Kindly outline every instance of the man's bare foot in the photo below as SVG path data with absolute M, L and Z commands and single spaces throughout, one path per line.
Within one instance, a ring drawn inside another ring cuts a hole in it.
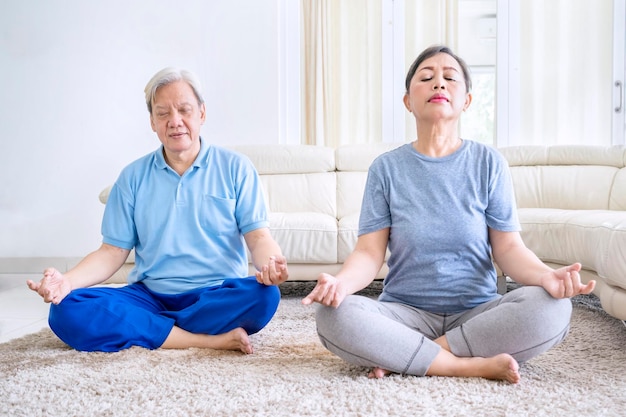
M 393 372 L 383 369 L 384 368 L 374 367 L 368 374 L 368 378 L 375 379 L 379 379 L 391 374 Z
M 183 349 L 192 347 L 203 348 L 207 348 L 219 350 L 239 350 L 247 354 L 253 353 L 253 348 L 246 331 L 242 328 L 236 328 L 228 332 L 222 334 L 216 335 L 198 334 L 192 333 L 175 326 L 171 331 L 161 348 L 170 349 Z
M 249 354 L 253 354 L 253 348 L 248 336 L 247 332 L 242 328 L 237 328 L 223 334 L 209 337 L 224 338 L 223 343 L 223 347 L 213 347 L 214 349 L 235 350 L 240 350 L 244 353 Z

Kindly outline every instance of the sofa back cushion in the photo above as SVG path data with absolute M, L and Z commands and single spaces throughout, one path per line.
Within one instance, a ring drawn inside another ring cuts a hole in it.
M 608 209 L 613 179 L 618 171 L 615 167 L 597 166 L 519 166 L 510 168 L 514 187 L 517 205 L 520 208 L 542 208 L 579 209 Z
M 335 166 L 334 149 L 309 145 L 244 145 L 230 148 L 247 156 L 255 166 L 260 177 L 269 211 L 270 231 L 290 263 L 321 264 L 337 264 L 337 217 L 336 190 L 337 186 Z
M 270 212 L 288 213 L 307 212 L 321 213 L 336 218 L 336 182 L 334 153 L 331 148 L 308 145 L 274 145 L 270 146 L 254 145 L 232 146 L 232 149 L 245 155 L 252 161 L 258 172 L 264 188 L 266 202 Z
M 367 177 L 367 173 L 370 166 L 374 159 L 383 153 L 396 148 L 402 145 L 402 143 L 377 143 L 379 144 L 356 145 L 346 145 L 338 147 L 335 152 L 335 156 L 337 169 L 337 218 L 341 219 L 349 215 L 360 212 L 363 194 Z
M 402 145 L 402 143 L 382 143 L 378 144 L 358 145 L 346 145 L 338 147 L 335 153 L 337 169 L 337 208 L 338 230 L 337 258 L 339 262 L 344 262 L 353 250 L 357 241 L 358 227 L 361 205 L 369 168 L 374 159 L 383 153 Z
M 622 146 L 605 147 L 595 146 L 523 146 L 503 148 L 499 149 L 509 163 L 518 207 L 523 208 L 597 209 L 625 210 L 626 205 L 626 197 L 623 197 L 626 190 L 626 148 Z
M 626 166 L 625 168 L 621 168 L 615 177 L 611 193 L 609 204 L 609 208 L 612 210 L 621 210 L 626 211 Z

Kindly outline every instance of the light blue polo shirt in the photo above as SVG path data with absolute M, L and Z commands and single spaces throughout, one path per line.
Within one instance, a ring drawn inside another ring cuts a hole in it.
M 226 278 L 240 278 L 248 275 L 247 252 L 243 235 L 258 228 L 269 227 L 266 207 L 258 174 L 249 159 L 235 152 L 201 142 L 201 149 L 193 165 L 181 176 L 166 164 L 162 147 L 128 165 L 122 172 L 112 188 L 106 204 L 102 225 L 103 242 L 124 249 L 136 249 L 135 267 L 128 276 L 128 283 L 141 281 L 152 291 L 169 294 L 179 293 L 202 287 L 218 285 Z

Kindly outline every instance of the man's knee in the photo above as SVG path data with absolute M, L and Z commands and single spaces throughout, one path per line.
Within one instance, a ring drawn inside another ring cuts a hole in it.
M 259 304 L 262 310 L 266 311 L 266 314 L 273 316 L 277 309 L 280 302 L 281 294 L 279 288 L 273 285 L 271 286 L 262 286 L 260 291 Z
M 88 339 L 90 327 L 85 325 L 89 317 L 82 313 L 74 296 L 74 293 L 70 293 L 57 305 L 52 304 L 49 311 L 48 322 L 50 329 L 65 343 L 77 350 L 84 351 L 89 349 L 81 344 L 80 340 Z
M 250 317 L 254 319 L 246 319 L 242 325 L 248 334 L 256 333 L 265 327 L 271 320 L 277 311 L 281 296 L 279 288 L 276 286 L 270 286 L 260 285 L 256 295 L 252 313 Z

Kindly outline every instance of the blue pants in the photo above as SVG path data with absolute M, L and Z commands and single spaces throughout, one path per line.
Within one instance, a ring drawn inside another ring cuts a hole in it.
M 256 333 L 266 326 L 276 312 L 280 299 L 280 292 L 277 286 L 266 286 L 258 283 L 254 277 L 227 279 L 219 286 L 198 289 L 179 294 L 162 294 L 153 292 L 140 282 L 117 288 L 95 287 L 74 290 L 57 305 L 51 305 L 49 316 L 49 326 L 61 340 L 76 350 L 114 352 L 134 346 L 156 349 L 162 345 L 175 325 L 192 333 L 216 335 L 241 327 L 249 334 Z

